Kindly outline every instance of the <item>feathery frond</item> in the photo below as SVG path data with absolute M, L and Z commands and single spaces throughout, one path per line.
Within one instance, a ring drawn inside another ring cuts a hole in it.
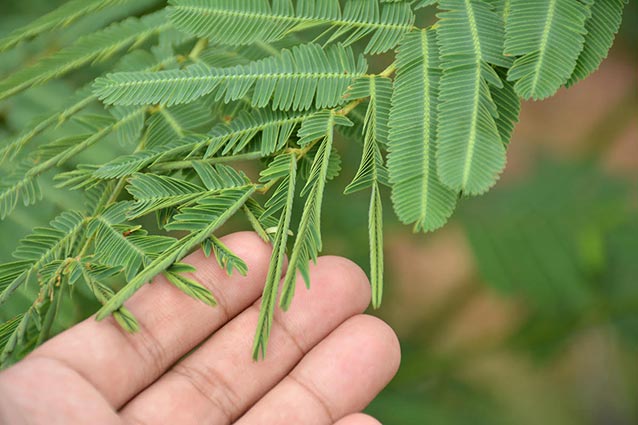
M 358 170 L 353 180 L 345 189 L 346 194 L 370 187 L 372 191 L 368 217 L 368 227 L 370 262 L 370 278 L 372 290 L 372 306 L 377 309 L 381 303 L 383 291 L 383 272 L 384 268 L 383 253 L 383 221 L 382 203 L 379 190 L 380 184 L 388 184 L 388 173 L 384 165 L 381 150 L 382 146 L 387 145 L 390 108 L 390 102 L 392 94 L 392 84 L 389 79 L 373 76 L 367 79 L 358 80 L 349 94 L 354 98 L 370 97 L 362 129 L 364 142 L 361 162 Z
M 508 79 L 515 82 L 515 91 L 525 99 L 544 99 L 554 94 L 562 85 L 566 83 L 574 71 L 579 56 L 583 48 L 587 30 L 585 26 L 591 13 L 589 7 L 590 0 L 581 1 L 577 0 L 512 0 L 506 28 L 505 55 L 518 56 L 509 71 Z
M 190 102 L 215 92 L 215 99 L 226 103 L 243 98 L 254 88 L 251 97 L 253 107 L 264 107 L 272 101 L 272 109 L 306 110 L 314 105 L 318 109 L 335 106 L 343 101 L 342 95 L 353 80 L 365 74 L 368 65 L 362 57 L 356 58 L 351 48 L 336 44 L 324 50 L 318 44 L 295 45 L 292 50 L 283 50 L 280 54 L 245 65 L 218 69 L 199 64 L 181 70 L 152 73 L 116 73 L 97 79 L 94 85 L 94 92 L 104 103 L 125 105 L 160 104 L 167 106 Z
M 486 3 L 475 0 L 441 0 L 438 5 L 446 11 L 439 13 L 440 22 L 437 30 L 442 68 L 438 114 L 437 163 L 440 181 L 454 191 L 472 195 L 482 194 L 494 184 L 505 165 L 505 152 L 495 121 L 497 113 L 488 84 L 499 88 L 503 84 L 491 65 L 508 66 L 509 60 L 503 56 L 503 21 Z
M 397 59 L 397 71 L 389 125 L 390 129 L 388 165 L 392 187 L 392 197 L 394 208 L 400 220 L 405 223 L 414 223 L 414 231 L 431 231 L 443 226 L 455 208 L 457 194 L 439 181 L 436 159 L 438 146 L 437 131 L 440 67 L 436 38 L 434 30 L 423 30 L 406 35 L 399 48 Z
M 245 2 L 239 2 L 231 0 L 171 0 L 171 20 L 176 27 L 188 33 L 202 37 L 207 37 L 216 44 L 239 45 L 250 44 L 256 41 L 276 41 L 295 31 L 318 26 L 328 26 L 334 30 L 329 40 L 344 38 L 344 44 L 351 44 L 371 34 L 365 53 L 382 53 L 394 47 L 404 33 L 412 29 L 415 18 L 407 3 L 386 4 L 381 8 L 377 1 L 361 0 L 347 0 L 343 12 L 338 0 L 299 0 L 294 8 L 292 1 L 270 0 L 253 0 Z

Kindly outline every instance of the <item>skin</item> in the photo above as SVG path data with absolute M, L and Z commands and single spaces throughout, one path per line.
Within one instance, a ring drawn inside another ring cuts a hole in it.
M 321 257 L 311 269 L 312 291 L 307 291 L 300 279 L 293 304 L 287 313 L 277 311 L 265 361 L 254 362 L 251 357 L 252 340 L 257 321 L 260 295 L 267 272 L 271 248 L 254 234 L 245 232 L 226 236 L 223 241 L 249 265 L 247 277 L 235 274 L 229 278 L 212 259 L 208 259 L 199 251 L 184 260 L 198 268 L 194 278 L 212 290 L 220 304 L 214 309 L 185 295 L 161 278 L 141 289 L 126 305 L 140 321 L 141 331 L 133 336 L 122 331 L 111 318 L 98 322 L 90 318 L 50 340 L 19 363 L 0 374 L 0 424 L 90 424 L 118 425 L 183 424 L 313 424 L 372 425 L 380 422 L 360 412 L 394 376 L 400 363 L 399 342 L 390 327 L 378 319 L 362 314 L 370 302 L 369 283 L 364 272 L 351 261 L 338 257 Z

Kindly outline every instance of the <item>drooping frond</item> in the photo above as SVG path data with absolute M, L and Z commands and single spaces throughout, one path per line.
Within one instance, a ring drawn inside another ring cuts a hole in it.
M 73 44 L 34 64 L 22 69 L 0 81 L 0 101 L 32 86 L 39 85 L 51 79 L 62 75 L 90 63 L 104 61 L 128 46 L 139 44 L 150 37 L 170 27 L 164 12 L 158 12 L 140 19 L 131 18 L 80 38 Z
M 3 271 L 9 272 L 0 281 L 0 286 L 3 290 L 0 294 L 0 304 L 1 306 L 17 288 L 28 280 L 30 276 L 48 263 L 60 258 L 64 258 L 70 254 L 76 242 L 79 233 L 85 228 L 86 218 L 78 212 L 68 211 L 61 214 L 50 222 L 50 227 L 39 227 L 34 229 L 32 234 L 21 240 L 13 255 L 20 261 L 3 265 Z
M 514 62 L 508 73 L 508 79 L 515 82 L 515 91 L 524 99 L 543 99 L 552 95 L 569 79 L 574 70 L 579 56 L 583 48 L 586 31 L 585 24 L 590 15 L 589 1 L 569 0 L 512 0 L 506 27 L 505 55 L 519 56 Z
M 102 264 L 122 267 L 128 280 L 132 279 L 142 266 L 149 264 L 155 256 L 160 254 L 167 249 L 174 243 L 175 239 L 170 237 L 150 235 L 138 226 L 127 223 L 127 213 L 131 207 L 130 202 L 121 202 L 113 205 L 101 214 L 90 221 L 88 227 L 88 234 L 94 239 L 95 247 L 95 256 Z
M 586 21 L 585 26 L 586 33 L 585 37 L 584 46 L 577 60 L 575 69 L 566 84 L 567 88 L 568 87 L 585 78 L 591 73 L 595 71 L 606 57 L 621 24 L 624 5 L 629 2 L 627 0 L 593 0 L 591 7 L 591 17 Z
M 365 74 L 368 66 L 361 55 L 357 60 L 351 48 L 340 45 L 330 46 L 327 50 L 313 43 L 294 47 L 290 50 L 284 50 L 278 55 L 254 62 L 248 65 L 217 69 L 200 64 L 194 65 L 183 70 L 165 71 L 154 73 L 117 73 L 95 80 L 94 93 L 107 104 L 162 104 L 167 106 L 189 102 L 214 92 L 216 99 L 228 102 L 243 98 L 254 88 L 250 96 L 254 107 L 264 107 L 272 101 L 272 108 L 286 110 L 304 110 L 314 106 L 318 109 L 335 106 L 343 101 L 342 95 L 353 80 Z
M 321 111 L 311 118 L 305 121 L 298 133 L 299 139 L 298 143 L 303 147 L 309 147 L 311 143 L 319 143 L 306 183 L 301 192 L 302 196 L 306 196 L 303 212 L 297 231 L 281 293 L 280 304 L 285 310 L 289 307 L 294 295 L 298 270 L 308 286 L 309 284 L 309 261 L 315 261 L 322 246 L 320 221 L 322 204 L 325 186 L 327 181 L 334 138 L 334 126 L 339 125 L 353 125 L 348 119 L 338 115 L 333 111 Z
M 349 95 L 354 98 L 361 98 L 370 97 L 362 129 L 364 138 L 363 152 L 359 167 L 352 181 L 346 188 L 344 193 L 349 194 L 372 186 L 377 183 L 388 184 L 388 178 L 381 153 L 381 147 L 388 145 L 388 124 L 392 93 L 392 83 L 390 79 L 373 76 L 372 77 L 359 80 L 355 83 Z
M 386 4 L 381 8 L 376 0 L 347 0 L 343 12 L 338 0 L 299 0 L 294 8 L 292 1 L 272 0 L 255 0 L 240 2 L 232 0 L 171 0 L 171 20 L 177 28 L 200 37 L 207 37 L 215 43 L 231 45 L 251 44 L 257 41 L 276 41 L 293 32 L 311 27 L 322 26 L 331 27 L 334 31 L 329 40 L 344 38 L 344 44 L 351 44 L 369 35 L 373 35 L 366 46 L 366 53 L 382 53 L 395 46 L 402 35 L 413 27 L 415 17 L 407 3 Z
M 11 32 L 7 36 L 0 39 L 0 52 L 4 51 L 13 47 L 20 42 L 25 41 L 45 32 L 69 25 L 84 16 L 98 11 L 106 7 L 112 6 L 116 6 L 122 3 L 130 2 L 133 0 L 72 0 L 62 5 L 56 9 L 38 18 L 32 22 Z
M 297 159 L 294 154 L 282 154 L 274 159 L 262 173 L 260 181 L 266 184 L 281 180 L 275 191 L 266 204 L 266 209 L 261 217 L 271 217 L 281 211 L 273 241 L 273 250 L 263 292 L 257 328 L 253 348 L 253 358 L 258 359 L 260 355 L 265 356 L 277 301 L 277 296 L 284 263 L 296 189 Z
M 437 112 L 440 74 L 441 74 L 435 33 L 431 30 L 424 30 L 408 34 L 400 44 L 397 59 L 397 72 L 390 116 L 390 124 L 388 165 L 392 187 L 392 197 L 394 208 L 400 220 L 405 223 L 414 223 L 415 231 L 431 231 L 443 226 L 455 208 L 457 194 L 439 181 L 436 158 L 437 148 Z
M 380 147 L 388 144 L 388 133 L 390 109 L 392 93 L 392 83 L 389 79 L 373 76 L 367 79 L 357 80 L 349 94 L 354 98 L 370 97 L 362 129 L 364 142 L 362 156 L 359 168 L 353 180 L 345 189 L 346 194 L 370 187 L 371 191 L 371 198 L 368 217 L 368 227 L 370 262 L 370 279 L 372 290 L 372 306 L 377 309 L 381 303 L 383 292 L 383 272 L 384 268 L 383 253 L 383 220 L 382 204 L 379 189 L 379 184 L 388 184 L 388 173 L 384 165 Z
M 97 315 L 98 320 L 103 319 L 112 313 L 120 309 L 125 301 L 131 297 L 138 289 L 157 275 L 168 269 L 172 265 L 186 256 L 194 248 L 200 246 L 203 241 L 210 237 L 213 232 L 221 226 L 240 209 L 255 190 L 254 185 L 248 184 L 239 188 L 228 189 L 213 193 L 206 197 L 199 199 L 196 205 L 182 208 L 180 211 L 166 227 L 169 230 L 184 230 L 190 232 L 187 236 L 177 241 L 160 256 L 155 259 L 138 274 L 132 280 L 104 305 Z
M 440 102 L 438 110 L 437 163 L 439 177 L 442 183 L 457 192 L 472 195 L 484 193 L 494 184 L 505 165 L 505 151 L 495 121 L 497 113 L 488 84 L 499 88 L 503 84 L 491 65 L 508 66 L 510 61 L 503 56 L 503 21 L 485 2 L 474 0 L 441 0 L 438 5 L 446 11 L 439 14 L 440 22 L 437 32 L 443 72 L 440 83 Z

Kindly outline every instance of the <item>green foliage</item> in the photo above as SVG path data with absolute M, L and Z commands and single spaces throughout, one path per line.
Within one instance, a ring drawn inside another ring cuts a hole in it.
M 340 140 L 335 129 L 362 143 L 359 165 L 345 164 L 345 173 L 352 177 L 345 194 L 369 189 L 368 228 L 373 305 L 379 307 L 383 293 L 383 187 L 391 187 L 393 208 L 402 222 L 414 225 L 415 231 L 432 231 L 446 224 L 460 198 L 483 193 L 495 183 L 505 164 L 506 149 L 519 113 L 520 98 L 543 98 L 587 76 L 604 59 L 620 24 L 623 0 L 440 0 L 393 1 L 363 0 L 180 0 L 144 2 L 150 13 L 111 23 L 108 10 L 135 10 L 130 0 L 72 1 L 0 39 L 1 54 L 22 53 L 8 69 L 13 70 L 0 80 L 0 98 L 10 111 L 45 84 L 69 95 L 53 109 L 12 128 L 2 128 L 0 200 L 0 219 L 16 217 L 15 209 L 45 201 L 53 209 L 65 209 L 48 227 L 36 227 L 14 253 L 19 260 L 0 265 L 0 303 L 19 289 L 29 296 L 32 305 L 1 329 L 5 360 L 10 361 L 46 338 L 61 304 L 70 298 L 72 288 L 82 287 L 102 306 L 97 319 L 112 314 L 125 329 L 136 331 L 138 322 L 122 305 L 135 291 L 160 273 L 190 296 L 214 306 L 214 296 L 186 274 L 193 271 L 180 262 L 192 250 L 201 248 L 228 272 L 248 273 L 246 265 L 213 234 L 241 209 L 260 237 L 274 245 L 253 352 L 255 357 L 265 354 L 275 308 L 289 308 L 299 276 L 309 285 L 309 265 L 322 251 L 322 209 L 326 187 L 341 171 Z M 427 28 L 417 28 L 415 11 L 437 5 L 439 21 Z M 379 73 L 372 55 L 396 49 L 396 61 Z M 64 36 L 81 24 L 87 28 L 82 36 L 66 42 Z M 245 165 L 250 176 L 261 166 L 261 180 L 253 181 L 240 170 Z M 118 292 L 110 282 L 119 279 L 127 282 Z M 284 256 L 290 263 L 281 283 Z

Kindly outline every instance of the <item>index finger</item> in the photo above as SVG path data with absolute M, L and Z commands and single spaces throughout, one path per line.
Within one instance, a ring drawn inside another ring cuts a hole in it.
M 76 371 L 100 391 L 108 402 L 117 409 L 159 377 L 168 368 L 230 319 L 245 309 L 260 296 L 268 269 L 271 247 L 253 233 L 243 232 L 230 235 L 221 240 L 248 264 L 249 270 L 245 277 L 235 273 L 229 277 L 218 265 L 214 258 L 206 258 L 201 251 L 192 254 L 183 261 L 196 267 L 195 279 L 211 290 L 217 299 L 218 306 L 213 308 L 184 294 L 160 276 L 154 279 L 153 283 L 142 288 L 125 304 L 140 322 L 140 333 L 130 334 L 120 328 L 112 318 L 98 322 L 92 317 L 52 339 L 33 352 L 27 359 L 41 357 L 53 359 Z

